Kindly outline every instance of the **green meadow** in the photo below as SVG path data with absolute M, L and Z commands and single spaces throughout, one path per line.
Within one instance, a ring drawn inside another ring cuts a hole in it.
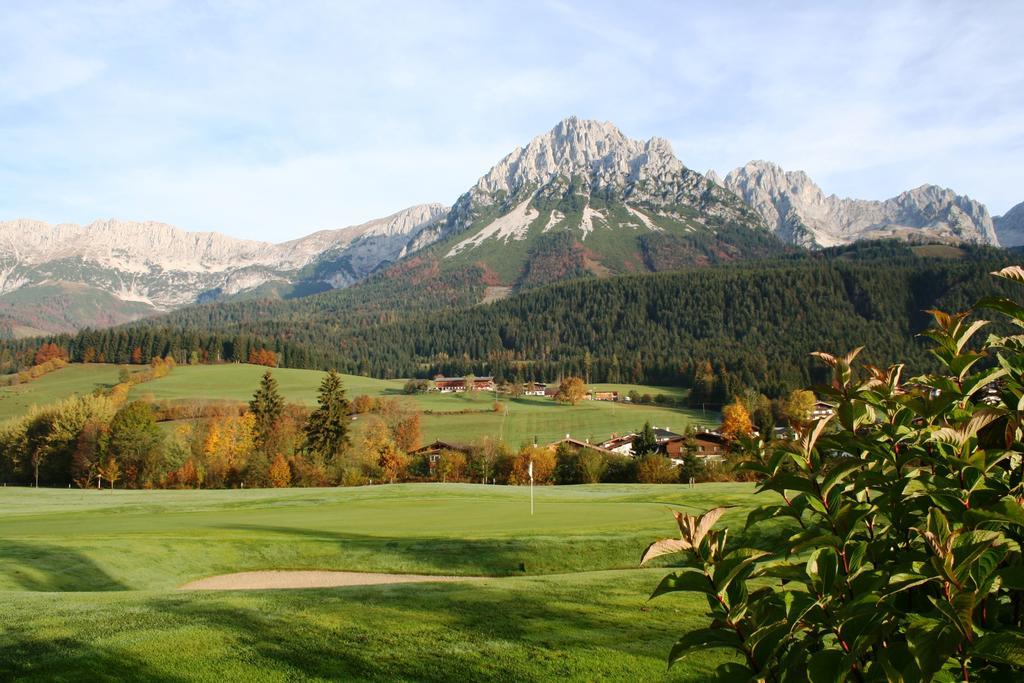
M 117 383 L 119 374 L 119 366 L 111 364 L 72 364 L 27 383 L 0 388 L 0 421 L 22 415 L 33 405 L 43 405 L 56 402 L 73 394 L 88 394 L 98 389 L 108 389 Z
M 751 484 L 702 484 L 693 489 L 675 485 L 607 485 L 537 488 L 535 515 L 529 515 L 529 489 L 461 484 L 410 484 L 361 488 L 186 491 L 105 491 L 0 489 L 0 678 L 34 680 L 492 680 L 703 680 L 721 660 L 715 651 L 668 671 L 664 659 L 678 634 L 703 625 L 705 607 L 696 596 L 678 595 L 646 600 L 666 569 L 636 569 L 639 554 L 650 540 L 674 533 L 670 509 L 696 512 L 721 504 L 735 505 L 722 522 L 738 531 L 753 501 Z M 483 578 L 458 584 L 419 584 L 297 590 L 204 592 L 178 590 L 183 583 L 206 576 L 259 569 L 323 569 L 474 576 Z
M 349 397 L 362 395 L 403 399 L 422 412 L 422 435 L 424 443 L 439 439 L 464 443 L 483 437 L 500 438 L 514 447 L 536 440 L 544 444 L 569 434 L 578 439 L 603 440 L 613 433 L 634 431 L 647 422 L 679 432 L 691 424 L 718 425 L 718 412 L 671 408 L 655 404 L 641 405 L 593 401 L 585 401 L 575 406 L 560 405 L 545 397 L 523 397 L 511 400 L 495 396 L 493 392 L 462 394 L 431 393 L 408 396 L 403 393 L 404 380 L 385 380 L 345 374 L 344 384 Z M 129 399 L 180 401 L 248 401 L 267 367 L 245 364 L 180 366 L 163 378 L 133 387 Z M 0 388 L 0 421 L 24 414 L 30 406 L 50 404 L 73 394 L 84 394 L 111 387 L 117 382 L 119 367 L 107 364 L 73 364 L 25 384 Z M 325 373 L 311 370 L 279 368 L 272 370 L 287 401 L 314 406 L 318 387 Z M 676 399 L 685 397 L 686 389 L 624 384 L 594 384 L 593 389 L 619 391 L 623 396 L 632 390 L 653 396 L 660 394 Z
M 422 412 L 422 442 L 427 443 L 436 439 L 465 443 L 483 437 L 499 438 L 514 447 L 535 441 L 546 443 L 569 434 L 578 439 L 604 440 L 613 433 L 623 433 L 639 429 L 645 421 L 680 432 L 691 424 L 718 425 L 719 413 L 666 407 L 655 404 L 639 405 L 584 400 L 576 406 L 559 405 L 547 397 L 524 397 L 512 400 L 498 397 L 492 392 L 457 394 L 428 393 L 408 396 L 403 393 L 404 380 L 383 380 L 346 374 L 343 379 L 348 396 L 364 395 L 402 399 Z M 133 387 L 129 399 L 180 401 L 248 401 L 267 367 L 245 364 L 179 366 L 165 377 Z M 101 365 L 71 365 L 26 385 L 6 390 L 17 394 L 17 402 L 0 392 L 0 419 L 23 413 L 30 404 L 51 402 L 72 393 L 85 393 L 116 382 L 118 367 Z M 310 406 L 315 404 L 318 387 L 325 373 L 311 370 L 277 368 L 272 371 L 286 400 Z M 596 384 L 591 387 L 598 390 L 615 390 L 624 395 L 632 390 L 645 394 L 683 398 L 685 389 L 623 384 Z

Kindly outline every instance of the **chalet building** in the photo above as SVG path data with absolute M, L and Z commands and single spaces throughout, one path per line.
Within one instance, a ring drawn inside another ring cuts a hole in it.
M 586 450 L 592 450 L 606 454 L 612 454 L 613 452 L 596 444 L 592 444 L 588 441 L 582 441 L 572 438 L 567 434 L 565 438 L 549 443 L 546 447 L 554 451 L 561 446 L 566 447 L 575 452 Z
M 434 388 L 441 393 L 455 393 L 464 392 L 467 390 L 466 377 L 447 377 L 439 375 L 434 377 Z M 495 391 L 495 385 L 493 377 L 473 377 L 473 391 Z
M 432 473 L 443 452 L 450 451 L 459 452 L 468 456 L 471 451 L 471 447 L 467 444 L 455 442 L 437 440 L 429 444 L 421 447 L 411 452 L 410 455 L 418 456 L 422 455 L 427 457 L 430 472 Z
M 811 413 L 811 419 L 816 421 L 828 418 L 835 414 L 835 406 L 829 403 L 822 401 L 817 401 L 814 406 Z
M 723 436 L 717 432 L 699 432 L 688 439 L 681 437 L 670 441 L 665 444 L 665 454 L 675 461 L 680 461 L 686 454 L 688 449 L 692 448 L 692 454 L 707 461 L 718 461 L 723 460 L 728 450 L 728 444 Z
M 534 382 L 528 382 L 523 385 L 523 394 L 527 396 L 545 396 L 547 385 L 542 383 Z
M 634 433 L 626 435 L 615 437 L 599 444 L 600 447 L 619 454 L 632 455 L 632 448 L 633 442 L 638 435 Z M 659 451 L 664 452 L 666 443 L 676 439 L 682 439 L 682 436 L 667 429 L 655 427 L 652 427 L 657 441 Z
M 619 393 L 616 391 L 594 391 L 589 394 L 588 398 L 598 401 L 619 401 Z
M 629 434 L 622 436 L 615 436 L 608 440 L 599 444 L 599 446 L 612 452 L 619 454 L 630 455 L 632 451 L 632 444 L 636 434 Z

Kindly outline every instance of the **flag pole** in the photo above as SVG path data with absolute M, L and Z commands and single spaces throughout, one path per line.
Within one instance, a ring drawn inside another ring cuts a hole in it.
M 531 513 L 532 517 L 534 513 L 534 492 L 533 488 L 534 484 L 533 467 L 533 461 L 531 460 L 528 467 L 530 482 L 530 493 Z

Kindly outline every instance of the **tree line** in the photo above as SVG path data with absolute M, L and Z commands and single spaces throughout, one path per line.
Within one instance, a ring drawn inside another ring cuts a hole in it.
M 325 369 L 384 378 L 477 374 L 495 376 L 498 381 L 547 381 L 572 374 L 593 382 L 627 382 L 691 387 L 693 404 L 721 405 L 747 386 L 774 398 L 822 378 L 809 356 L 813 350 L 867 345 L 870 361 L 881 365 L 900 358 L 916 370 L 928 370 L 934 362 L 916 335 L 927 326 L 926 309 L 965 309 L 976 296 L 1001 293 L 1003 284 L 985 276 L 1008 261 L 1005 252 L 981 248 L 964 249 L 962 259 L 921 258 L 905 245 L 871 244 L 812 254 L 663 273 L 578 280 L 537 288 L 489 305 L 467 305 L 474 297 L 451 294 L 472 289 L 472 276 L 447 274 L 442 288 L 438 273 L 424 275 L 409 264 L 410 278 L 422 277 L 426 292 L 397 293 L 398 282 L 377 283 L 286 302 L 250 302 L 194 307 L 132 325 L 48 338 L 76 361 L 91 359 L 119 363 L 168 356 L 199 363 L 234 362 L 271 354 L 278 366 Z M 16 340 L 0 346 L 0 361 L 13 370 L 37 349 L 41 340 Z M 371 292 L 370 303 L 356 301 L 358 292 Z M 438 302 L 427 302 L 435 284 Z M 394 296 L 394 310 L 387 309 L 388 296 Z

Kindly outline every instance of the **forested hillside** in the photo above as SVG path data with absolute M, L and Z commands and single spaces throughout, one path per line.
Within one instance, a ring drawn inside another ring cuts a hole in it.
M 189 308 L 159 319 L 112 329 L 53 337 L 75 361 L 140 362 L 170 354 L 184 362 L 246 362 L 254 350 L 271 349 L 282 366 L 327 369 L 387 378 L 469 373 L 547 380 L 573 372 L 595 381 L 622 381 L 693 386 L 695 399 L 719 403 L 741 387 L 754 387 L 772 396 L 815 379 L 808 354 L 815 350 L 844 351 L 855 345 L 866 344 L 865 358 L 881 363 L 904 359 L 917 371 L 931 362 L 914 336 L 927 326 L 926 309 L 960 310 L 1001 286 L 987 273 L 1011 261 L 1008 253 L 984 248 L 938 251 L 885 243 L 857 245 L 813 254 L 664 273 L 580 280 L 540 287 L 489 305 L 470 305 L 481 294 L 472 269 L 442 273 L 414 261 L 407 264 L 413 281 L 384 279 L 371 285 L 290 302 L 250 302 Z M 4 361 L 12 367 L 37 347 L 41 340 L 21 340 L 4 347 Z

